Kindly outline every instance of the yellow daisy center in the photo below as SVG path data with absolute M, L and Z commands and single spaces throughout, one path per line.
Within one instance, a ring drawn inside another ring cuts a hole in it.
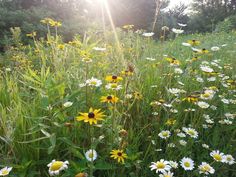
M 222 160 L 222 158 L 220 154 L 214 154 L 213 157 L 215 160 L 220 161 Z
M 210 169 L 209 165 L 204 165 L 206 166 L 203 166 L 201 170 L 206 172 L 210 171 Z
M 190 163 L 188 162 L 184 162 L 184 166 L 186 167 L 190 167 Z
M 2 173 L 2 175 L 6 175 L 9 174 L 9 171 L 7 170 L 3 170 Z
M 159 163 L 156 163 L 156 167 L 159 169 L 164 169 L 165 168 L 165 164 L 161 162 L 157 162 Z
M 92 85 L 96 85 L 98 83 L 95 81 L 91 81 L 90 85 L 91 84 Z
M 89 159 L 90 157 L 92 160 L 93 156 L 93 153 L 89 153 L 88 157 L 89 155 Z
M 117 84 L 113 83 L 115 84 L 111 84 L 111 88 L 117 88 Z
M 165 138 L 166 137 L 168 136 L 168 132 L 162 132 L 162 134 Z
M 51 171 L 56 171 L 60 169 L 63 165 L 64 163 L 61 161 L 56 161 L 54 162 L 53 162 L 50 168 Z
M 193 136 L 195 135 L 195 132 L 193 130 L 189 130 L 188 133 Z

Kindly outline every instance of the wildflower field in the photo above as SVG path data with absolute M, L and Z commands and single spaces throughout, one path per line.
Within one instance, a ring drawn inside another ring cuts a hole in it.
M 23 177 L 45 177 L 49 176 L 74 177 L 150 177 L 154 176 L 167 177 L 195 177 L 199 176 L 236 177 L 236 167 L 235 163 L 236 149 L 236 37 L 235 31 L 224 33 L 183 35 L 179 29 L 173 29 L 173 39 L 167 40 L 153 40 L 152 33 L 141 31 L 134 31 L 131 26 L 126 26 L 122 29 L 111 30 L 107 29 L 101 33 L 90 30 L 82 37 L 76 35 L 72 41 L 64 42 L 58 30 L 62 23 L 45 18 L 41 22 L 48 28 L 48 34 L 43 38 L 37 38 L 37 31 L 26 35 L 34 41 L 30 45 L 26 45 L 21 42 L 21 32 L 19 28 L 11 28 L 13 45 L 8 48 L 5 53 L 0 56 L 0 148 L 0 176 Z

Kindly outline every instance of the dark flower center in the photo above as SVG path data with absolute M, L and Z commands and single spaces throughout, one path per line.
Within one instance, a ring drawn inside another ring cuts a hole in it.
M 89 112 L 88 115 L 89 118 L 94 118 L 95 116 L 95 114 L 93 112 Z
M 117 153 L 118 156 L 122 156 L 122 153 L 120 152 Z
M 112 96 L 107 96 L 107 100 L 112 100 Z
M 117 79 L 117 76 L 112 76 L 112 79 Z

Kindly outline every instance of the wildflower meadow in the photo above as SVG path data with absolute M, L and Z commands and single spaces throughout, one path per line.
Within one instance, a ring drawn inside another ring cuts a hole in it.
M 10 28 L 11 36 L 11 43 L 0 57 L 0 176 L 19 177 L 47 177 L 51 176 L 68 177 L 206 177 L 236 177 L 236 62 L 236 31 L 199 34 L 201 33 L 185 34 L 186 24 L 179 23 L 173 29 L 166 26 L 161 27 L 161 37 L 157 39 L 154 32 L 142 29 L 137 30 L 134 25 L 125 25 L 118 28 L 107 27 L 101 32 L 97 33 L 95 29 L 89 29 L 82 35 L 75 35 L 70 41 L 65 41 L 60 31 L 65 22 L 49 17 L 41 18 L 37 23 L 44 26 L 47 30 L 46 36 L 38 37 L 38 30 L 23 34 L 21 28 L 17 27 Z M 23 35 L 32 42 L 26 44 L 22 39 Z

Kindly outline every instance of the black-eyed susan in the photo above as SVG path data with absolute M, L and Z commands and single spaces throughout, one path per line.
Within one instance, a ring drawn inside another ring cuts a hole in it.
M 194 40 L 189 40 L 186 42 L 192 46 L 196 46 L 200 45 L 200 41 L 193 39 Z
M 205 54 L 209 53 L 209 50 L 205 49 L 204 47 L 203 50 L 202 48 L 200 52 L 201 54 Z
M 189 102 L 196 103 L 197 102 L 200 95 L 195 95 L 197 94 L 193 95 L 190 95 L 183 99 L 183 101 L 188 101 Z
M 140 92 L 136 92 L 136 90 L 133 94 L 135 99 L 137 100 L 141 100 L 143 97 L 141 93 Z
M 166 59 L 170 64 L 175 65 L 180 65 L 180 61 L 175 58 L 171 57 L 167 57 Z
M 110 95 L 106 96 L 102 96 L 101 98 L 101 102 L 104 103 L 112 103 L 113 104 L 118 102 L 119 98 L 113 95 Z
M 105 80 L 109 82 L 116 83 L 123 80 L 123 78 L 115 75 L 110 75 L 112 76 L 106 76 Z
M 118 163 L 124 163 L 124 160 L 128 157 L 126 153 L 123 152 L 123 150 L 118 150 L 120 149 L 116 150 L 113 150 L 109 153 L 111 154 L 110 157 L 116 160 L 117 158 Z
M 121 71 L 121 74 L 125 76 L 132 76 L 133 74 L 134 73 L 128 70 L 123 70 L 125 71 Z
M 84 121 L 85 123 L 89 123 L 90 125 L 94 124 L 98 124 L 96 123 L 101 120 L 102 121 L 105 115 L 104 116 L 103 112 L 99 112 L 101 111 L 100 109 L 96 109 L 90 108 L 88 113 L 80 113 L 80 117 L 79 115 L 76 119 L 78 121 Z

